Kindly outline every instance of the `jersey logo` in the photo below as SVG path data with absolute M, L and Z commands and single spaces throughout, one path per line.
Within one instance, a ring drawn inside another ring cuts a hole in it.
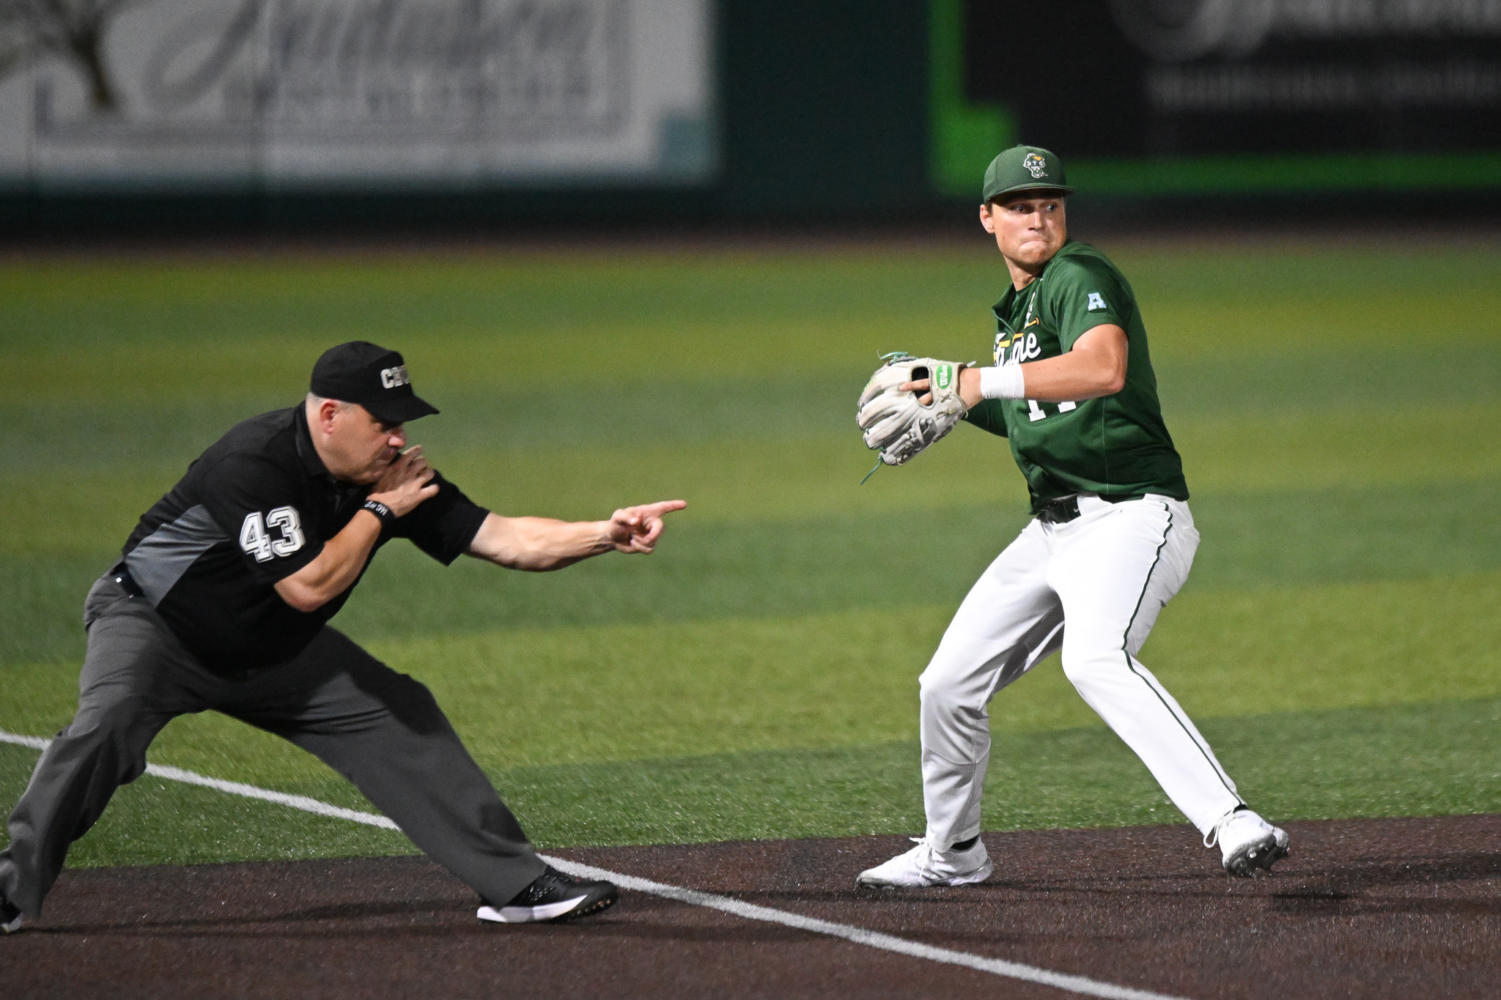
M 1019 333 L 1012 335 L 998 332 L 995 339 L 993 351 L 994 363 L 998 366 L 1009 363 L 1020 363 L 1038 358 L 1042 354 L 1039 339 L 1035 333 L 1023 334 Z
M 1087 310 L 1091 311 L 1108 308 L 1104 298 L 1100 292 L 1091 292 L 1088 297 Z

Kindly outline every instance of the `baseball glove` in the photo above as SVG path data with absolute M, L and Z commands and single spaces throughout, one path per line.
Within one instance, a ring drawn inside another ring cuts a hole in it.
M 917 358 L 903 352 L 894 352 L 884 356 L 883 364 L 876 370 L 860 394 L 857 406 L 857 421 L 867 447 L 879 452 L 880 462 L 892 466 L 904 464 L 949 433 L 964 414 L 965 406 L 959 395 L 959 373 L 965 365 L 928 358 Z M 932 378 L 929 402 L 921 402 L 919 392 L 897 390 L 899 386 L 907 382 Z

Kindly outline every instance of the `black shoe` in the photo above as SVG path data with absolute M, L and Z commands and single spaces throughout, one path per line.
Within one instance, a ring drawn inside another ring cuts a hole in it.
M 0 933 L 9 934 L 17 932 L 21 929 L 23 920 L 21 911 L 10 903 L 5 897 L 0 896 Z
M 479 908 L 476 915 L 479 920 L 503 923 L 517 923 L 547 921 L 563 921 L 597 913 L 614 904 L 618 898 L 618 887 L 608 882 L 573 878 L 549 866 L 542 874 L 506 904 L 499 906 L 487 903 Z

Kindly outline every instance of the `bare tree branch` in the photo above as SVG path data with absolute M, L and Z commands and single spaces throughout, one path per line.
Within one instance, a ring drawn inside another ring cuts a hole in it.
M 91 104 L 97 111 L 114 111 L 118 106 L 119 100 L 104 59 L 104 38 L 110 21 L 124 9 L 141 0 L 0 0 L 0 78 L 14 71 L 25 62 L 28 55 L 50 54 L 61 57 L 82 74 L 88 87 Z

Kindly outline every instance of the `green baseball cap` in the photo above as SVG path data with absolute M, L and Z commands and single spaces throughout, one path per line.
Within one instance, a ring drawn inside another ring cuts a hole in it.
M 1030 190 L 1056 190 L 1068 195 L 1074 189 L 1067 186 L 1064 167 L 1060 158 L 1050 151 L 1038 147 L 1019 145 L 1001 152 L 993 159 L 985 172 L 981 202 L 987 204 L 999 196 Z

